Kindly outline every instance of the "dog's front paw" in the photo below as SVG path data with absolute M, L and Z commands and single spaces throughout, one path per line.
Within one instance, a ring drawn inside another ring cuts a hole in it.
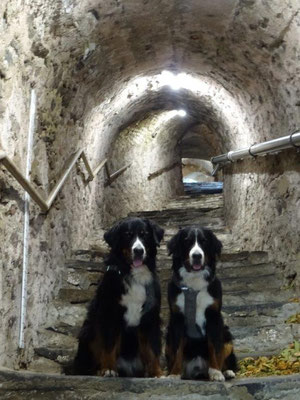
M 101 376 L 104 377 L 117 377 L 118 375 L 118 373 L 116 371 L 107 369 L 103 369 L 102 371 L 101 369 Z
M 168 378 L 177 379 L 181 379 L 181 375 L 179 374 L 171 374 L 167 376 Z
M 209 380 L 212 381 L 218 381 L 220 382 L 225 381 L 225 378 L 221 371 L 213 368 L 209 368 L 208 375 L 209 373 Z
M 224 377 L 227 379 L 231 379 L 235 378 L 236 375 L 235 375 L 234 371 L 230 370 L 227 370 L 223 372 Z

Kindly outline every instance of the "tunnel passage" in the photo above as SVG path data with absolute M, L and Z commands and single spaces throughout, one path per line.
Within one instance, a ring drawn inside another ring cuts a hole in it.
M 158 151 L 160 142 L 170 150 L 143 171 L 143 181 L 153 185 L 160 181 L 166 200 L 180 189 L 180 171 L 176 166 L 148 182 L 148 175 L 178 162 L 180 148 L 187 157 L 196 158 L 228 151 L 287 134 L 299 128 L 299 6 L 294 0 L 258 1 L 219 0 L 182 2 L 166 0 L 142 1 L 66 0 L 62 2 L 5 0 L 0 3 L 0 113 L 1 147 L 24 170 L 28 132 L 30 95 L 33 88 L 38 96 L 31 179 L 37 188 L 49 192 L 70 155 L 80 147 L 85 148 L 92 165 L 96 165 L 107 156 L 111 171 L 129 158 L 133 148 L 128 145 L 123 153 L 121 147 L 127 145 L 124 137 L 135 131 L 134 141 L 141 138 L 135 124 L 154 123 L 156 118 L 174 110 L 184 109 L 188 116 L 181 120 L 176 118 L 159 126 L 159 135 L 151 139 L 146 151 L 149 161 L 151 148 Z M 72 173 L 50 212 L 44 216 L 32 202 L 30 209 L 30 242 L 28 284 L 28 309 L 25 338 L 26 350 L 20 355 L 17 350 L 20 307 L 24 205 L 23 192 L 4 169 L 0 170 L 1 260 L 0 280 L 2 288 L 0 295 L 0 363 L 9 367 L 31 359 L 39 325 L 44 323 L 49 313 L 48 306 L 61 287 L 64 260 L 72 255 L 72 249 L 89 246 L 89 237 L 112 219 L 113 214 L 120 215 L 116 196 L 110 205 L 109 199 L 121 191 L 121 181 L 129 187 L 130 199 L 124 200 L 124 207 L 148 207 L 149 199 L 143 195 L 143 204 L 137 204 L 132 182 L 137 170 L 130 168 L 110 187 L 105 185 L 105 171 L 101 171 L 95 180 L 86 185 L 83 167 L 79 165 Z M 258 160 L 246 160 L 224 168 L 224 189 L 226 221 L 241 249 L 268 250 L 291 278 L 299 264 L 299 154 L 289 151 L 272 157 Z M 157 193 L 152 202 L 162 203 L 165 199 Z M 133 161 L 142 164 L 142 156 L 136 155 Z M 175 136 L 183 141 L 176 147 Z M 174 174 L 176 186 L 170 184 Z M 110 158 L 115 154 L 121 159 Z
M 110 214 L 116 218 L 127 215 L 128 211 L 155 209 L 162 206 L 171 198 L 183 192 L 181 158 L 188 156 L 209 159 L 213 155 L 228 148 L 230 140 L 234 141 L 239 134 L 245 140 L 250 131 L 243 107 L 234 97 L 214 80 L 185 73 L 175 74 L 164 70 L 160 74 L 148 77 L 138 78 L 128 82 L 116 98 L 114 106 L 118 111 L 111 124 L 115 123 L 115 117 L 119 120 L 121 126 L 108 138 L 110 145 L 106 154 L 111 163 L 112 169 L 117 170 L 124 165 L 131 164 L 127 171 L 114 183 L 107 190 L 105 214 L 106 222 L 110 220 Z M 99 117 L 101 120 L 103 105 L 99 105 L 91 114 L 87 128 L 87 134 L 93 134 Z M 230 108 L 234 113 L 226 112 Z M 95 142 L 92 146 L 97 150 Z

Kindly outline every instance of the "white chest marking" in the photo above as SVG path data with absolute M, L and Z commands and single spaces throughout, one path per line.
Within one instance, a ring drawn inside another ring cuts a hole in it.
M 213 298 L 207 291 L 208 282 L 204 278 L 203 273 L 206 271 L 192 272 L 187 272 L 183 266 L 179 271 L 180 274 L 183 279 L 182 284 L 186 286 L 195 290 L 199 290 L 196 300 L 196 324 L 199 326 L 204 336 L 206 332 L 205 329 L 205 324 L 206 320 L 205 315 L 206 308 L 214 302 Z M 179 308 L 182 313 L 184 313 L 185 303 L 184 293 L 181 293 L 177 298 L 176 304 Z
M 146 300 L 146 291 L 145 286 L 152 281 L 152 277 L 151 273 L 146 266 L 141 266 L 143 267 L 136 268 L 131 271 L 131 276 L 129 284 L 125 283 L 126 289 L 126 293 L 122 297 L 120 303 L 122 306 L 126 307 L 126 311 L 124 315 L 125 320 L 128 326 L 138 326 L 142 315 L 142 307 Z

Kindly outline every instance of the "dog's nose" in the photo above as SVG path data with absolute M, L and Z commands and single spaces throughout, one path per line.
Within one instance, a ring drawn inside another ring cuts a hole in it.
M 133 249 L 134 256 L 138 257 L 142 257 L 144 254 L 144 249 L 140 247 L 137 247 Z
M 200 262 L 202 259 L 202 254 L 197 252 L 196 252 L 192 254 L 193 261 L 196 262 Z

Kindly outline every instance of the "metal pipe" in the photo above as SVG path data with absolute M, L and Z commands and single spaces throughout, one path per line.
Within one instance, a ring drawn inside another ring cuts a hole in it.
M 212 158 L 211 161 L 214 164 L 222 164 L 229 162 L 233 162 L 243 158 L 252 157 L 260 155 L 264 155 L 269 153 L 278 152 L 285 149 L 295 147 L 300 148 L 300 131 L 296 131 L 290 135 L 271 140 L 257 144 L 252 145 L 252 146 L 234 151 L 229 151 L 229 152 Z
M 23 256 L 22 275 L 21 294 L 20 317 L 19 340 L 19 348 L 25 348 L 25 331 L 27 308 L 27 277 L 28 273 L 29 251 L 29 246 L 30 230 L 29 225 L 30 213 L 29 209 L 30 201 L 30 197 L 27 191 L 25 191 L 24 198 L 24 219 L 23 242 Z M 29 121 L 26 165 L 25 180 L 30 183 L 30 176 L 32 163 L 32 159 L 34 139 L 35 124 L 36 106 L 36 94 L 34 89 L 31 90 L 30 110 Z

